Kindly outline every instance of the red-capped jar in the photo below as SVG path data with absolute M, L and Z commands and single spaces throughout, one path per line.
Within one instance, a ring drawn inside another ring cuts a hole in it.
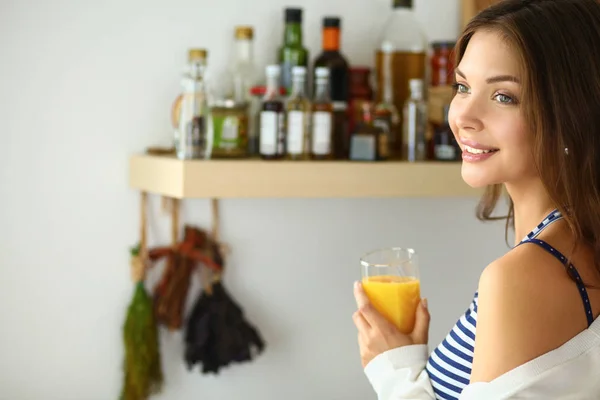
M 360 66 L 349 67 L 349 93 L 348 116 L 348 122 L 349 136 L 352 135 L 358 122 L 362 117 L 362 104 L 366 101 L 372 101 L 374 93 L 370 83 L 371 75 L 371 68 Z
M 454 66 L 454 53 L 453 53 L 456 42 L 446 41 L 432 42 L 433 53 L 430 60 L 431 70 L 431 86 L 444 86 L 449 85 L 453 82 Z

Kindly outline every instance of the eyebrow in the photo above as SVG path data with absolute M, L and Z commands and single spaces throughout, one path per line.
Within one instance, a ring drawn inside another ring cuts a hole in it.
M 486 79 L 486 83 L 490 84 L 494 83 L 503 82 L 513 82 L 519 84 L 520 84 L 520 82 L 518 78 L 514 76 L 510 75 L 497 75 L 499 76 L 494 76 Z M 465 79 L 467 79 L 465 75 L 460 69 L 456 68 L 455 70 L 456 74 L 460 76 Z

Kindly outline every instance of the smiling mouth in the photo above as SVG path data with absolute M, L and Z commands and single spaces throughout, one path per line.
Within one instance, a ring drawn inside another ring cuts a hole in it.
M 464 150 L 469 153 L 472 154 L 484 154 L 491 153 L 499 151 L 499 149 L 479 149 L 471 147 L 467 145 L 464 145 Z

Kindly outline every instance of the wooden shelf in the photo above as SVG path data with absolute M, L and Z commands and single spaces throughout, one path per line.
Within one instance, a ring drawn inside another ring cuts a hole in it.
M 135 155 L 130 158 L 129 182 L 132 188 L 176 198 L 338 198 L 393 197 L 423 197 L 474 196 L 481 192 L 467 186 L 461 178 L 460 163 L 425 162 L 419 163 L 393 162 L 306 161 L 220 160 L 193 160 L 181 161 L 172 156 Z

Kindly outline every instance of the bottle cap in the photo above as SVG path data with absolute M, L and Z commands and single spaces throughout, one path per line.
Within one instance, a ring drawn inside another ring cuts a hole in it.
M 292 69 L 292 75 L 295 76 L 305 76 L 306 74 L 306 67 L 302 66 L 293 66 Z
M 414 93 L 422 93 L 423 87 L 423 80 L 421 79 L 410 79 L 409 82 L 409 87 L 411 92 Z
M 280 75 L 280 71 L 281 69 L 279 65 L 275 64 L 271 65 L 268 65 L 266 68 L 266 75 L 269 76 L 278 76 Z
M 285 11 L 285 22 L 288 23 L 301 23 L 302 21 L 302 9 L 298 8 L 286 8 Z
M 340 28 L 341 26 L 341 19 L 338 17 L 325 17 L 323 20 L 323 27 L 326 28 Z
M 264 96 L 266 93 L 267 87 L 263 85 L 256 85 L 258 86 L 253 86 L 250 90 L 251 95 L 256 96 Z M 286 94 L 286 88 L 282 86 L 279 88 L 279 92 L 282 96 Z
M 207 56 L 207 51 L 204 49 L 198 48 L 188 49 L 188 60 L 191 61 L 201 60 L 205 60 Z
M 389 54 L 393 53 L 394 49 L 394 44 L 390 41 L 387 40 L 383 42 L 381 46 L 381 51 L 384 53 Z
M 393 0 L 393 8 L 408 8 L 412 9 L 413 7 L 413 0 Z
M 326 67 L 317 67 L 315 70 L 315 76 L 318 78 L 328 78 L 330 74 L 329 69 Z
M 245 39 L 250 40 L 248 39 L 253 39 L 253 28 L 250 26 L 236 26 L 235 31 L 235 38 L 238 39 Z

